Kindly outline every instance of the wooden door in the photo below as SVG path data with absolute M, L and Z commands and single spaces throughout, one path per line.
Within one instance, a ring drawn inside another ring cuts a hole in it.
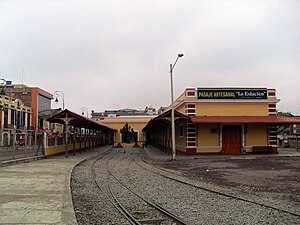
M 241 126 L 239 125 L 224 125 L 222 129 L 222 153 L 225 154 L 241 154 Z

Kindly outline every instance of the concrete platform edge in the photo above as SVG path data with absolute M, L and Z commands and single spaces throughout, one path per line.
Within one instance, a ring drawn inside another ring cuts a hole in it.
M 25 158 L 20 158 L 12 160 L 8 160 L 4 161 L 1 162 L 0 167 L 8 166 L 13 165 L 20 163 L 27 163 L 31 161 L 34 161 L 44 159 L 45 157 L 44 155 L 40 155 L 40 156 L 29 157 Z

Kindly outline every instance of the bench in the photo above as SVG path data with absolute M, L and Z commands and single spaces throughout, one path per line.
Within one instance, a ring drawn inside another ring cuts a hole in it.
M 273 147 L 271 146 L 254 146 L 252 147 L 253 153 L 273 153 Z

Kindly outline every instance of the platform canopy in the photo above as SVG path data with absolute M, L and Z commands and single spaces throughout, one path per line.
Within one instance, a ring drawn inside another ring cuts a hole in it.
M 231 123 L 260 124 L 272 124 L 285 125 L 300 124 L 300 117 L 296 116 L 291 117 L 287 116 L 279 116 L 273 115 L 275 116 L 192 116 L 190 117 L 192 122 L 195 123 L 223 123 L 221 124 Z
M 164 126 L 168 124 L 171 124 L 171 110 L 169 110 L 165 112 L 150 120 L 147 124 L 143 129 L 143 131 L 154 130 L 158 129 L 162 126 Z M 175 110 L 174 113 L 174 117 L 176 124 L 177 122 L 186 121 L 190 121 L 190 117 L 178 112 L 178 111 Z
M 65 124 L 67 120 L 69 126 L 72 126 L 84 128 L 88 128 L 98 130 L 109 130 L 114 131 L 115 129 L 107 125 L 103 124 L 99 122 L 83 116 L 79 114 L 72 112 L 67 109 L 65 109 L 65 110 L 47 119 L 50 123 L 54 123 Z

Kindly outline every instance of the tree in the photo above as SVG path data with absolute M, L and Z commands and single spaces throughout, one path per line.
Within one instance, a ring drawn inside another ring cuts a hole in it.
M 133 137 L 134 132 L 133 128 L 130 127 L 128 123 L 125 123 L 123 127 L 123 128 L 120 129 L 120 133 L 122 134 L 122 142 L 130 143 L 131 139 L 132 135 Z

